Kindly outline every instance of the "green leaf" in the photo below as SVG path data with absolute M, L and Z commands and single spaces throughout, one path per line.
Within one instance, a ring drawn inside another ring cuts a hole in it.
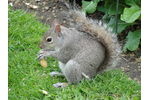
M 116 15 L 116 3 L 113 3 L 109 5 L 108 12 L 106 12 L 110 15 Z M 119 5 L 118 14 L 121 14 L 123 12 L 123 8 L 122 5 Z
M 130 32 L 132 31 L 129 32 L 127 37 L 127 41 L 123 49 L 123 51 L 126 51 L 128 48 L 128 50 L 133 51 L 137 49 L 140 43 L 141 33 L 140 35 L 140 30 L 136 30 L 138 31 Z
M 132 24 L 126 23 L 124 22 L 119 19 L 118 20 L 118 28 L 117 33 L 121 33 L 122 31 L 126 29 L 126 27 L 127 27 Z M 112 17 L 109 22 L 108 25 L 108 26 L 112 28 L 114 33 L 117 31 L 115 31 L 116 29 L 116 18 L 114 17 Z
M 85 1 L 83 0 L 82 3 L 82 8 L 84 12 L 89 13 L 94 13 L 96 11 L 97 5 L 99 1 L 100 0 L 97 1 L 95 0 L 95 2 L 93 1 Z
M 109 10 L 107 9 L 103 6 L 98 6 L 97 9 L 97 10 L 105 13 Z
M 141 0 L 125 0 L 125 2 L 126 4 L 131 6 L 136 5 L 140 5 L 141 4 Z
M 125 8 L 123 14 L 121 16 L 121 20 L 126 22 L 127 23 L 132 23 L 140 17 L 141 12 L 139 7 L 137 6 L 133 6 L 129 8 Z
M 93 2 L 97 3 L 101 1 L 102 0 L 93 0 Z
M 97 9 L 98 11 L 102 11 L 103 12 L 106 14 L 112 15 L 116 15 L 116 1 L 112 0 L 114 1 L 110 0 L 105 0 L 104 5 L 98 6 Z M 121 14 L 123 11 L 124 6 L 120 4 L 119 5 L 118 14 Z
M 134 100 L 140 100 L 140 96 L 135 96 L 131 99 Z

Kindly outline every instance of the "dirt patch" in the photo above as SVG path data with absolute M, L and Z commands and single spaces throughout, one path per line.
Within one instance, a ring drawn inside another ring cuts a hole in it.
M 63 11 L 67 11 L 68 9 L 67 4 L 64 4 L 63 0 L 9 0 L 9 5 L 13 6 L 14 9 L 24 9 L 25 11 L 34 13 L 38 17 L 40 21 L 46 24 L 50 24 L 54 19 L 60 17 L 58 16 L 59 12 Z M 140 49 L 135 52 L 127 53 L 126 54 L 122 53 L 121 58 L 121 60 L 119 64 L 118 63 L 118 68 L 120 68 L 126 73 L 133 79 L 139 82 L 140 84 L 141 78 L 141 62 L 140 53 Z M 93 19 L 97 18 L 100 19 L 102 16 L 103 15 L 99 12 L 97 12 L 89 16 L 92 17 Z M 69 0 L 68 1 L 66 0 L 66 2 L 69 2 Z M 120 43 L 121 42 L 123 44 L 121 39 Z M 68 23 L 66 22 L 65 22 L 66 24 Z
M 136 52 L 138 53 L 137 55 L 135 52 L 133 53 L 124 54 L 123 52 L 121 55 L 121 60 L 119 64 L 118 68 L 120 68 L 131 77 L 131 79 L 135 80 L 139 83 L 141 83 L 141 57 L 139 56 L 140 52 L 140 50 Z

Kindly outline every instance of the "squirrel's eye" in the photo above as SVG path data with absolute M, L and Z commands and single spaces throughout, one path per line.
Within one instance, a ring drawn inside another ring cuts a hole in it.
M 50 37 L 49 36 L 46 40 L 46 41 L 51 43 L 52 42 L 52 38 Z

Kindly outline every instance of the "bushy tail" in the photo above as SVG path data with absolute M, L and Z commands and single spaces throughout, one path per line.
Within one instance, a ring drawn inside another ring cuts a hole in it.
M 121 52 L 121 49 L 119 43 L 118 43 L 116 34 L 114 34 L 109 30 L 111 29 L 108 29 L 106 25 L 102 24 L 102 22 L 100 21 L 98 21 L 87 18 L 85 14 L 78 10 L 69 10 L 71 11 L 67 12 L 67 15 L 73 18 L 69 18 L 72 19 L 73 23 L 75 23 L 73 27 L 74 27 L 78 30 L 83 31 L 81 32 L 85 32 L 93 36 L 98 39 L 106 49 L 106 58 L 104 62 L 103 66 L 100 67 L 100 71 L 102 69 L 106 69 L 107 67 L 110 68 L 114 67 L 117 63 L 119 56 Z

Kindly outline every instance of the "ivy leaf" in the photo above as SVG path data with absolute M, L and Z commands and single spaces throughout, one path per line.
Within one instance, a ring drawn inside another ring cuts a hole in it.
M 140 100 L 140 97 L 139 96 L 135 96 L 131 99 L 136 100 Z
M 110 15 L 116 15 L 116 3 L 113 3 L 109 5 L 108 12 L 106 12 Z M 121 14 L 123 11 L 123 6 L 121 5 L 119 5 L 118 14 Z
M 100 0 L 90 1 L 85 1 L 83 0 L 82 3 L 82 8 L 84 12 L 89 13 L 94 13 L 96 11 L 97 5 L 99 1 Z
M 99 11 L 106 13 L 108 10 L 103 6 L 98 6 L 97 9 Z
M 95 3 L 97 3 L 103 0 L 94 0 Z
M 105 0 L 104 5 L 98 6 L 97 9 L 99 11 L 101 11 L 105 13 L 105 14 L 112 15 L 116 15 L 116 1 L 112 0 L 114 1 L 110 0 Z M 120 4 L 119 6 L 118 13 L 119 14 L 121 14 L 123 11 L 124 6 Z
M 124 47 L 123 46 L 123 51 L 127 51 L 127 49 L 131 51 L 133 51 L 137 49 L 140 43 L 141 33 L 140 35 L 140 30 L 136 30 L 138 31 L 130 32 L 132 31 L 129 32 L 127 37 L 127 41 Z
M 131 6 L 136 5 L 140 5 L 141 4 L 141 0 L 125 0 L 125 2 L 126 4 Z
M 132 24 L 126 23 L 124 22 L 119 19 L 118 20 L 118 28 L 117 32 L 118 34 L 122 32 L 122 31 L 126 29 L 126 27 L 127 27 Z M 108 26 L 112 28 L 114 33 L 117 31 L 115 31 L 116 29 L 116 18 L 114 17 L 112 17 L 109 22 L 108 25 Z
M 140 17 L 141 12 L 139 7 L 137 6 L 133 6 L 129 8 L 125 8 L 123 14 L 121 16 L 121 20 L 126 22 L 127 23 L 132 23 Z

